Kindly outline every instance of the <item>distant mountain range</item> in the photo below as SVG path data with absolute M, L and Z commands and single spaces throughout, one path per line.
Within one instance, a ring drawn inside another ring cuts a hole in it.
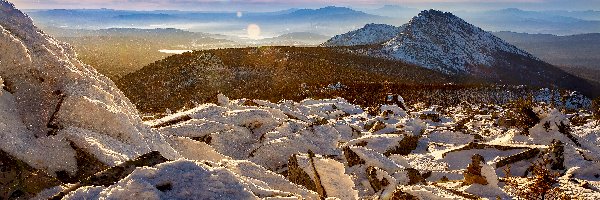
M 418 14 L 421 10 L 415 8 L 411 8 L 397 5 L 385 5 L 382 7 L 374 9 L 365 10 L 363 11 L 370 14 L 377 15 L 391 17 L 398 18 L 407 21 L 414 16 Z
M 569 72 L 596 82 L 600 82 L 600 54 L 600 33 L 582 34 L 577 35 L 561 36 L 546 34 L 533 34 L 509 32 L 495 32 L 493 34 L 514 45 L 529 52 L 538 57 Z
M 547 11 L 529 11 L 513 8 L 506 8 L 508 9 L 481 11 L 457 11 L 453 13 L 470 22 L 477 26 L 489 31 L 506 31 L 563 35 L 590 33 L 596 33 L 600 32 L 600 11 L 595 11 L 591 10 L 585 11 L 567 11 L 563 10 Z M 421 11 L 419 9 L 395 5 L 387 5 L 377 9 L 363 10 L 370 14 L 392 17 L 397 18 L 401 21 L 406 22 Z
M 262 45 L 287 46 L 316 46 L 328 40 L 331 37 L 327 36 L 309 32 L 295 32 L 291 33 L 284 34 L 276 37 L 262 39 L 255 43 Z
M 600 14 L 597 12 L 592 12 L 586 15 L 582 12 L 577 12 L 557 11 L 553 12 L 547 11 L 529 11 L 513 8 L 508 9 L 474 12 L 457 12 L 455 14 L 488 31 L 507 31 L 533 33 L 539 33 L 561 35 L 566 35 L 588 33 L 600 33 Z
M 153 11 L 137 11 L 102 9 L 79 9 L 67 10 L 63 9 L 51 10 L 29 10 L 28 13 L 41 28 L 52 26 L 73 29 L 104 29 L 116 27 L 125 28 L 176 28 L 196 32 L 204 32 L 217 34 L 236 35 L 245 34 L 244 30 L 248 24 L 258 24 L 262 29 L 264 37 L 272 37 L 292 32 L 309 32 L 333 36 L 356 29 L 367 23 L 387 24 L 399 26 L 407 22 L 421 10 L 417 9 L 395 5 L 389 5 L 376 9 L 355 10 L 350 8 L 329 6 L 317 9 L 291 9 L 274 12 L 241 12 L 239 17 L 236 12 L 196 12 L 171 10 Z M 489 31 L 506 31 L 563 35 L 590 33 L 600 33 L 600 11 L 528 11 L 512 8 L 499 10 L 481 11 L 456 11 L 455 14 L 475 25 Z
M 354 18 L 377 18 L 378 16 L 365 13 L 366 12 L 357 11 L 349 8 L 343 7 L 327 6 L 329 7 L 325 7 L 317 9 L 299 9 L 287 14 L 282 15 L 283 19 L 287 18 L 289 19 L 298 18 L 304 20 L 309 19 L 313 20 L 316 19 L 320 19 L 324 17 L 334 17 L 349 18 L 347 19 Z
M 357 53 L 403 61 L 448 74 L 467 74 L 482 78 L 492 82 L 507 84 L 522 84 L 540 86 L 554 86 L 573 89 L 589 93 L 597 93 L 595 86 L 582 79 L 567 73 L 560 69 L 547 63 L 487 32 L 464 21 L 451 13 L 432 10 L 422 11 L 407 24 L 396 28 L 389 26 L 381 25 L 377 26 L 369 25 L 361 29 L 337 36 L 326 42 L 323 46 L 351 46 L 357 44 L 364 45 L 355 50 Z M 382 30 L 386 30 L 397 35 L 371 34 Z M 373 40 L 374 35 L 380 36 Z M 372 27 L 381 27 L 376 30 Z M 403 31 L 397 33 L 399 29 Z M 371 43 L 362 41 L 371 41 Z
M 317 9 L 293 9 L 276 12 L 241 12 L 239 16 L 237 12 L 199 12 L 177 11 L 134 11 L 103 9 L 89 10 L 85 9 L 73 10 L 30 10 L 28 13 L 40 27 L 59 27 L 73 29 L 105 29 L 114 27 L 129 28 L 176 28 L 190 31 L 232 35 L 246 35 L 245 29 L 250 23 L 259 25 L 264 37 L 272 37 L 291 32 L 310 32 L 325 35 L 333 35 L 354 29 L 367 23 L 382 22 L 393 23 L 395 19 L 366 13 L 343 7 L 330 6 Z
M 78 51 L 78 58 L 88 64 L 92 65 L 99 71 L 113 80 L 116 80 L 125 75 L 135 71 L 155 61 L 163 59 L 173 54 L 164 53 L 159 50 L 173 50 L 178 51 L 212 49 L 270 45 L 275 46 L 317 46 L 331 37 L 308 32 L 293 32 L 270 38 L 253 40 L 232 36 L 194 32 L 171 28 L 163 29 L 149 29 L 115 28 L 95 30 L 55 28 L 47 27 L 45 33 L 57 37 L 73 46 Z

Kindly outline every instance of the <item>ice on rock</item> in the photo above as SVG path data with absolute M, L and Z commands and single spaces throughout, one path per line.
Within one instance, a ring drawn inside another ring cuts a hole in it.
M 333 197 L 341 199 L 358 199 L 358 192 L 354 188 L 354 183 L 350 177 L 345 172 L 345 168 L 343 164 L 334 160 L 321 157 L 320 155 L 314 155 L 310 151 L 308 155 L 304 154 L 294 155 L 298 166 L 303 172 L 309 176 L 316 186 L 316 189 L 319 194 L 324 197 Z
M 73 142 L 77 146 L 97 157 L 97 159 L 108 166 L 116 166 L 124 161 L 133 159 L 142 154 L 143 154 L 150 150 L 143 146 L 134 146 L 121 141 L 115 138 L 77 127 L 66 127 L 65 129 L 61 130 L 58 135 L 64 136 L 69 141 Z
M 220 94 L 217 95 L 217 101 L 219 105 L 226 107 L 230 104 L 229 98 L 224 95 L 220 93 Z
M 259 199 L 244 183 L 240 176 L 223 167 L 213 167 L 202 163 L 184 160 L 177 161 L 160 164 L 154 167 L 137 168 L 134 172 L 124 179 L 108 187 L 95 187 L 81 188 L 69 194 L 65 199 L 78 199 L 82 197 L 98 197 L 94 199 L 192 199 L 196 197 L 200 197 L 208 199 Z
M 390 112 L 401 117 L 405 117 L 407 115 L 406 111 L 397 105 L 382 105 L 380 108 L 381 112 L 383 113 L 387 111 L 388 112 Z M 401 98 L 400 96 L 399 98 Z M 402 102 L 403 104 L 403 101 Z
M 268 170 L 267 169 L 252 162 L 244 160 L 229 160 L 225 161 L 222 161 L 221 164 L 222 165 L 233 172 L 241 176 L 245 177 L 249 180 L 254 180 L 258 183 L 255 185 L 263 185 L 264 188 L 277 191 L 287 192 L 292 194 L 296 194 L 305 199 L 319 199 L 319 195 L 315 192 L 309 190 L 302 186 L 297 185 L 292 183 L 283 176 Z
M 24 124 L 19 116 L 15 98 L 10 92 L 3 92 L 0 96 L 0 150 L 4 151 L 24 161 L 34 168 L 41 169 L 50 173 L 62 171 L 73 173 L 77 170 L 75 156 L 75 151 L 70 147 L 68 142 L 64 136 L 51 136 L 43 138 L 36 138 L 33 132 Z
M 406 137 L 406 136 L 399 134 L 375 134 L 371 135 L 365 135 L 359 138 L 349 141 L 346 145 L 362 146 L 375 151 L 381 154 L 390 154 L 394 149 L 401 148 L 409 148 L 407 147 L 400 147 L 401 143 Z
M 212 133 L 221 132 L 233 129 L 235 126 L 225 124 L 218 122 L 202 119 L 193 119 L 188 121 L 177 124 L 173 126 L 163 127 L 157 130 L 163 134 L 168 135 L 187 137 L 195 138 L 196 137 L 203 137 L 211 134 Z
M 167 137 L 167 140 L 169 143 L 183 158 L 191 160 L 218 162 L 222 160 L 228 160 L 233 158 L 224 155 L 218 152 L 211 146 L 203 142 L 196 141 L 188 138 L 180 137 Z
M 211 135 L 211 139 L 210 144 L 219 152 L 236 159 L 246 159 L 252 152 L 252 151 L 259 142 L 260 136 L 256 136 L 249 130 L 245 128 L 238 128 L 222 132 L 216 133 Z
M 379 199 L 391 199 L 396 189 L 398 182 L 395 177 L 390 176 L 388 173 L 382 170 L 375 167 L 368 167 L 366 172 L 371 188 L 380 194 Z M 406 176 L 401 178 L 407 178 Z
M 409 119 L 405 119 L 401 120 L 401 121 L 403 125 L 402 131 L 403 129 L 408 135 L 413 136 L 419 136 L 426 130 L 427 126 L 427 124 L 422 120 L 418 118 L 411 118 Z
M 350 149 L 351 150 L 359 156 L 359 157 L 365 161 L 365 165 L 377 167 L 386 171 L 389 173 L 393 173 L 397 171 L 398 170 L 404 169 L 406 167 L 400 165 L 394 161 L 377 152 L 367 148 L 361 147 L 351 146 Z
M 30 18 L 15 8 L 13 4 L 2 0 L 0 6 L 0 48 L 3 52 L 0 56 L 0 75 L 5 86 L 2 96 L 3 117 L 8 118 L 0 123 L 4 124 L 0 149 L 26 162 L 30 165 L 52 174 L 58 171 L 66 171 L 72 175 L 77 168 L 69 136 L 65 132 L 73 133 L 73 130 L 85 130 L 80 137 L 94 136 L 97 143 L 99 139 L 109 139 L 98 143 L 112 147 L 106 148 L 95 146 L 78 146 L 107 163 L 116 163 L 126 161 L 121 159 L 132 157 L 131 153 L 138 155 L 154 150 L 160 150 L 167 156 L 174 158 L 178 156 L 163 138 L 142 123 L 135 108 L 123 94 L 118 90 L 113 82 L 93 69 L 76 59 L 76 55 L 69 45 L 57 41 L 36 28 Z M 124 151 L 108 151 L 124 148 L 128 149 Z M 79 141 L 75 145 L 85 145 L 86 143 Z M 113 145 L 116 140 L 120 142 Z
M 246 109 L 242 110 L 237 110 L 226 112 L 225 115 L 226 119 L 230 121 L 230 124 L 232 124 L 243 127 L 246 127 L 250 129 L 273 128 L 274 125 L 278 124 L 277 120 L 273 116 L 269 111 L 262 109 Z
M 250 160 L 268 168 L 274 170 L 279 168 L 287 163 L 288 158 L 294 154 L 303 153 L 311 150 L 316 153 L 322 155 L 341 155 L 341 151 L 337 147 L 338 141 L 340 141 L 340 136 L 336 129 L 329 125 L 324 125 L 322 126 L 316 126 L 311 129 L 313 130 L 304 129 L 293 135 L 293 136 L 281 138 L 269 141 L 267 141 L 255 150 L 254 151 Z

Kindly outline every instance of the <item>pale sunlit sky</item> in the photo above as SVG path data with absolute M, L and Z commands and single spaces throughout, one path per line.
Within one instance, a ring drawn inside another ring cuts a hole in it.
M 167 9 L 180 10 L 199 10 L 210 11 L 223 10 L 270 11 L 292 8 L 313 8 L 331 5 L 342 6 L 346 6 L 356 8 L 373 8 L 380 7 L 384 5 L 397 5 L 416 8 L 441 8 L 449 10 L 471 10 L 513 8 L 519 8 L 533 10 L 600 10 L 600 0 L 9 0 L 22 9 L 72 8 L 106 8 L 130 10 L 163 10 Z

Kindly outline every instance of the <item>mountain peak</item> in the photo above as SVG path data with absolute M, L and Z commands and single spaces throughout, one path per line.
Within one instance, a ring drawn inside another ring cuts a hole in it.
M 463 20 L 453 14 L 449 12 L 445 12 L 437 10 L 431 9 L 429 10 L 425 10 L 421 11 L 418 15 L 413 18 L 413 21 L 424 20 L 428 21 L 449 22 L 455 20 L 461 21 L 465 22 Z
M 323 7 L 316 10 L 329 10 L 344 11 L 355 11 L 347 7 L 331 6 L 325 6 L 327 7 Z
M 11 3 L 5 0 L 0 0 L 0 9 L 1 7 L 2 11 L 7 11 L 4 9 L 16 10 L 14 4 Z
M 0 24 L 5 27 L 3 28 L 11 29 L 11 27 L 16 26 L 28 26 L 29 29 L 33 28 L 33 23 L 31 19 L 26 15 L 22 12 L 16 8 L 14 4 L 5 0 L 0 0 Z
M 423 11 L 406 25 L 405 30 L 397 37 L 385 43 L 384 50 L 392 52 L 392 57 L 403 60 L 429 68 L 452 74 L 463 73 L 473 73 L 473 70 L 479 70 L 480 66 L 493 66 L 498 60 L 495 55 L 499 52 L 506 52 L 532 58 L 529 54 L 507 43 L 488 32 L 468 23 L 460 18 L 449 12 L 444 12 L 432 9 Z
M 328 7 L 324 7 L 316 9 L 301 9 L 291 12 L 291 14 L 300 15 L 334 15 L 347 14 L 362 15 L 366 15 L 366 13 L 352 9 L 347 7 L 327 6 Z
M 493 35 L 469 23 L 449 12 L 431 9 L 422 11 L 409 22 L 401 27 L 397 27 L 381 24 L 368 24 L 360 29 L 336 36 L 322 45 L 325 46 L 342 46 L 365 45 L 381 45 L 380 52 L 375 54 L 407 62 L 449 74 L 476 74 L 482 71 L 490 71 L 486 68 L 496 66 L 504 60 L 497 55 L 510 54 L 534 60 L 538 59 Z
M 453 14 L 449 12 L 445 12 L 438 10 L 432 9 L 428 9 L 430 10 L 424 10 L 419 13 L 419 16 L 445 16 L 452 15 L 453 17 Z

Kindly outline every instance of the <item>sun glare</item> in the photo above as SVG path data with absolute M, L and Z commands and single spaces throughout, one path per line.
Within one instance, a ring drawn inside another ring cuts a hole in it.
M 249 24 L 247 28 L 247 33 L 249 38 L 254 39 L 260 39 L 261 32 L 261 28 L 256 24 Z

